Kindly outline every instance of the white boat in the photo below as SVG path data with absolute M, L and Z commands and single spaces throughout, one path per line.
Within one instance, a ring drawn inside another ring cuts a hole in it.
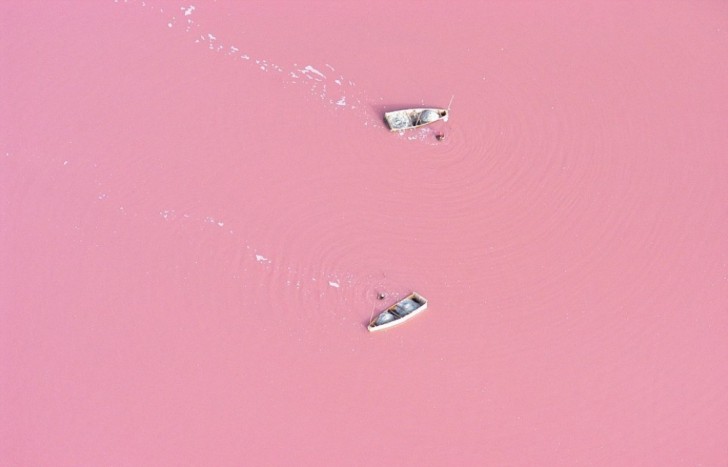
M 425 298 L 415 292 L 413 293 L 388 308 L 372 319 L 368 326 L 370 332 L 387 329 L 403 323 L 412 318 L 423 311 L 427 308 L 428 302 Z
M 389 126 L 391 131 L 399 131 L 409 129 L 417 128 L 440 120 L 447 121 L 449 113 L 449 109 L 429 108 L 414 108 L 388 112 L 385 113 L 385 119 Z

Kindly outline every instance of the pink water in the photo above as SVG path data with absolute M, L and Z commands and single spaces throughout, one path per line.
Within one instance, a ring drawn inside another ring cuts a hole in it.
M 728 6 L 725 2 L 427 2 L 149 2 L 3 2 L 0 12 L 0 465 L 727 465 L 728 452 Z M 414 289 L 430 300 L 430 309 L 403 327 L 372 335 L 365 330 L 371 314 Z M 386 131 L 383 110 L 420 105 L 447 106 L 452 98 L 450 121 L 400 136 Z

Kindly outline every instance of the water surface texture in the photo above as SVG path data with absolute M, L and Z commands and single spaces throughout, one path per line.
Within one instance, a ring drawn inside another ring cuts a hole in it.
M 728 453 L 728 5 L 724 2 L 295 2 L 98 1 L 94 2 L 6 1 L 0 10 L 0 465 L 727 465 Z M 402 327 L 371 335 L 365 328 L 371 316 L 413 290 L 429 298 L 429 309 Z M 424 106 L 451 107 L 450 120 L 403 134 L 390 133 L 381 118 L 386 110 Z

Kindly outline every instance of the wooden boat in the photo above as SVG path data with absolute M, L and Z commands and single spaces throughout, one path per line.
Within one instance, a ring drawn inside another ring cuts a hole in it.
M 427 308 L 428 302 L 425 298 L 415 292 L 391 306 L 386 310 L 382 312 L 371 321 L 368 326 L 368 330 L 372 332 L 382 330 L 396 326 L 405 322 L 423 311 Z
M 414 108 L 395 111 L 385 113 L 385 119 L 389 126 L 391 131 L 399 131 L 409 129 L 417 128 L 440 120 L 447 121 L 449 109 L 427 108 Z

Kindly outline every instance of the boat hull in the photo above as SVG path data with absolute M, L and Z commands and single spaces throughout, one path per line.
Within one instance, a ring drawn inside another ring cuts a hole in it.
M 426 309 L 428 305 L 427 299 L 414 292 L 380 313 L 369 323 L 368 330 L 372 332 L 384 330 L 400 325 L 416 316 Z M 389 313 L 394 319 L 387 320 L 383 320 Z M 415 303 L 408 308 L 408 305 Z

